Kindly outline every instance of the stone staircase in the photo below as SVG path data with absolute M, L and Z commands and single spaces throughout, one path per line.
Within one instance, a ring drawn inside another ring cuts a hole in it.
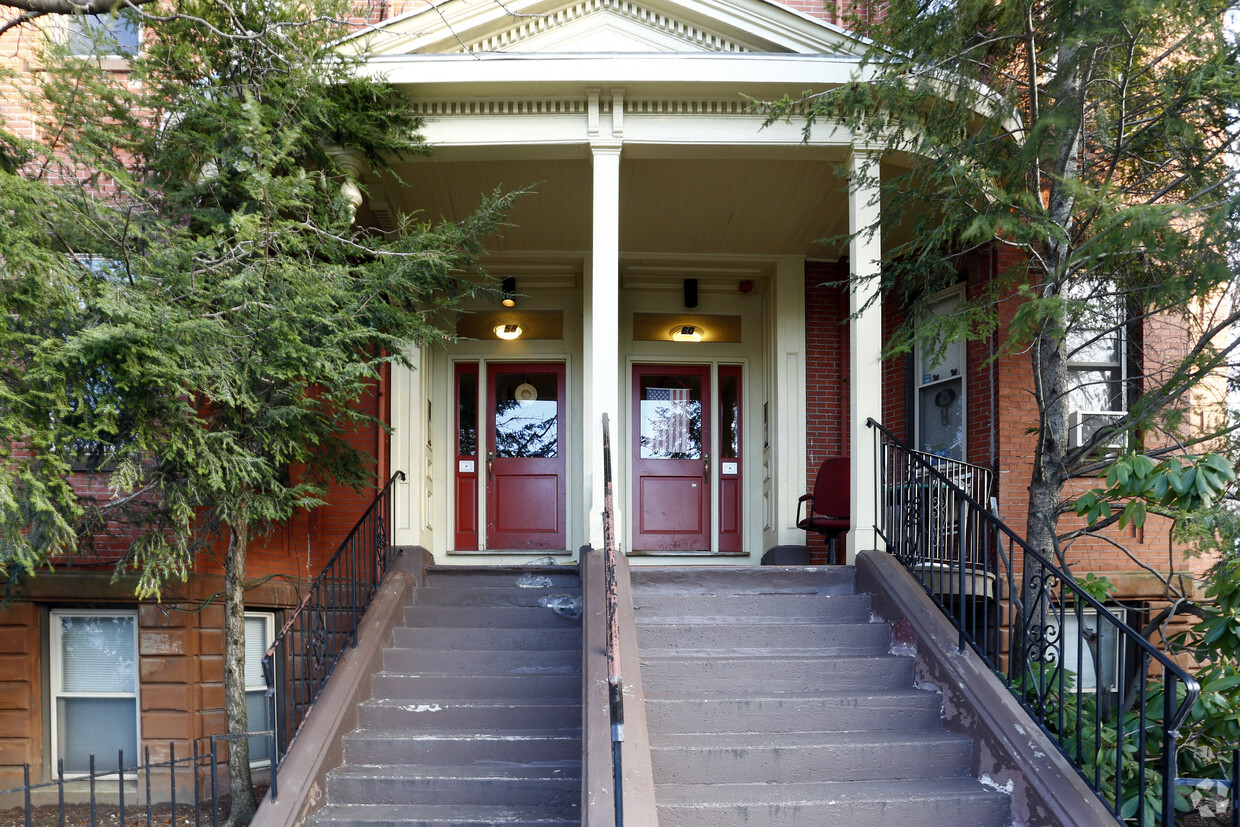
M 372 676 L 372 696 L 358 708 L 358 728 L 344 737 L 343 764 L 328 774 L 325 805 L 312 818 L 318 827 L 385 827 L 389 825 L 564 825 L 581 823 L 581 622 L 545 605 L 558 596 L 581 598 L 578 570 L 555 566 L 514 568 L 430 567 L 425 587 L 418 587 L 383 657 L 383 670 Z
M 890 626 L 870 621 L 870 596 L 855 593 L 852 568 L 704 567 L 633 568 L 633 593 L 659 822 L 670 827 L 727 827 L 731 825 L 796 827 L 800 825 L 998 827 L 1011 821 L 1009 799 L 970 777 L 972 743 L 942 728 L 940 695 L 914 688 L 912 657 L 892 655 Z

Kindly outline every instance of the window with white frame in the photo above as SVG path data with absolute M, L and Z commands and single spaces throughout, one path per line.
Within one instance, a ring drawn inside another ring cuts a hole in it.
M 129 57 L 139 52 L 141 29 L 139 21 L 131 10 L 124 9 L 117 12 L 105 14 L 75 14 L 67 18 L 67 40 L 70 53 L 79 56 L 110 57 Z
M 53 767 L 62 759 L 65 774 L 88 773 L 90 755 L 95 754 L 97 768 L 115 769 L 119 751 L 123 751 L 123 765 L 129 767 L 137 765 L 140 727 L 138 692 L 137 634 L 137 612 L 73 611 L 52 612 L 50 635 L 51 732 Z
M 1077 303 L 1065 318 L 1066 330 L 1065 345 L 1068 363 L 1068 385 L 1069 443 L 1072 447 L 1085 444 L 1097 430 L 1111 424 L 1126 408 L 1126 339 L 1122 299 L 1116 295 L 1110 282 L 1099 280 L 1079 280 L 1068 284 L 1065 296 Z
M 261 664 L 266 651 L 274 638 L 274 615 L 270 613 L 247 612 L 245 618 L 245 693 L 249 731 L 259 731 L 271 729 L 271 708 L 267 696 L 267 687 Z M 250 766 L 265 766 L 270 764 L 270 740 L 265 737 L 249 738 Z
M 915 376 L 917 448 L 928 453 L 959 460 L 964 460 L 965 442 L 965 343 L 960 340 L 945 343 L 919 342 L 916 352 L 917 375 Z M 931 316 L 944 316 L 955 311 L 964 300 L 964 287 L 960 286 L 949 289 L 936 299 L 931 310 Z

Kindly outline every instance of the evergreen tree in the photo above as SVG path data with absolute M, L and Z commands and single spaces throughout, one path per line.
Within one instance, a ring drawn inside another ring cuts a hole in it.
M 245 553 L 254 539 L 298 510 L 321 505 L 328 482 L 364 487 L 374 479 L 370 458 L 347 442 L 350 431 L 373 420 L 354 405 L 405 348 L 442 339 L 438 320 L 457 305 L 459 271 L 471 268 L 514 196 L 494 195 L 466 222 L 431 225 L 406 221 L 395 234 L 363 233 L 352 225 L 357 189 L 335 158 L 346 149 L 382 172 L 397 158 L 423 150 L 412 114 L 399 91 L 356 73 L 359 59 L 336 52 L 349 8 L 333 0 L 225 4 L 211 0 L 181 0 L 174 6 L 142 5 L 143 47 L 124 76 L 50 46 L 39 92 L 42 143 L 0 142 L 0 303 L 0 574 L 10 581 L 76 549 L 107 520 L 128 520 L 138 533 L 116 570 L 138 573 L 140 596 L 153 597 L 169 579 L 184 579 L 213 535 L 226 540 L 226 683 L 228 731 L 247 732 L 243 680 Z M 231 824 L 246 824 L 255 809 L 245 738 L 230 746 Z M 84 500 L 71 486 L 70 469 L 83 460 L 107 473 L 116 495 L 105 501 Z

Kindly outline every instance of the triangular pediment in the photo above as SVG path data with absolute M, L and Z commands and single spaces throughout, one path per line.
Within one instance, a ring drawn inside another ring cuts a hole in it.
M 374 55 L 390 56 L 406 54 L 564 53 L 585 54 L 642 53 L 735 53 L 856 54 L 859 43 L 841 29 L 767 0 L 641 0 L 527 0 L 504 4 L 474 0 L 443 0 L 369 29 L 362 37 Z

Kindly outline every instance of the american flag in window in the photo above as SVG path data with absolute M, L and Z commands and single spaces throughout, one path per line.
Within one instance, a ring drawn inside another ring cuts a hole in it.
M 701 457 L 700 433 L 701 403 L 691 398 L 691 390 L 686 388 L 646 387 L 641 405 L 642 421 L 642 458 L 696 459 Z

